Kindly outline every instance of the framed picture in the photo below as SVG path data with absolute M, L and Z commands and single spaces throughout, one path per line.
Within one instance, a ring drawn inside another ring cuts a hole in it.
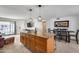
M 54 24 L 55 27 L 69 27 L 69 21 L 55 21 Z

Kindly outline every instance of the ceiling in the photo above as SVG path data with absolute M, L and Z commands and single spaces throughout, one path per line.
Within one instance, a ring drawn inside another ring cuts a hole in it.
M 64 16 L 71 16 L 74 15 L 75 16 L 75 15 L 79 15 L 79 5 L 44 5 L 39 9 L 39 7 L 35 5 L 0 5 L 0 17 L 4 17 L 4 18 L 12 18 L 12 19 L 25 19 L 29 17 L 30 13 L 29 10 L 30 8 L 32 8 L 32 12 L 31 12 L 31 15 L 32 17 L 37 18 L 39 16 L 39 12 L 42 17 L 47 20 L 50 19 L 51 17 L 64 17 Z M 40 11 L 39 11 L 40 10 Z

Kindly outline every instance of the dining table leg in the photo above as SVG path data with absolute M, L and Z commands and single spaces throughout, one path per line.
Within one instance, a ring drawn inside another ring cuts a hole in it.
M 68 36 L 68 41 L 70 44 L 70 36 Z
M 70 32 L 68 32 L 68 41 L 70 44 Z

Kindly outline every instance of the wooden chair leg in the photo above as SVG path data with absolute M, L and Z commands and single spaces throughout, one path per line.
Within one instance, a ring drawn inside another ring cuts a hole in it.
M 76 41 L 78 45 L 78 38 L 76 36 Z

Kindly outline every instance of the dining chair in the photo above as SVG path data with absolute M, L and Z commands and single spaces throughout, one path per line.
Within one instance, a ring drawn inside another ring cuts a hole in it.
M 71 37 L 75 37 L 77 43 L 78 45 L 78 36 L 79 30 L 77 30 L 76 33 L 70 33 L 68 37 L 69 37 L 68 41 L 69 39 L 68 43 L 69 41 L 70 43 Z
M 61 34 L 59 35 L 61 35 L 61 39 L 66 41 L 67 43 L 67 38 L 68 32 L 67 34 L 67 29 L 60 29 Z
M 61 34 L 60 29 L 53 29 L 53 33 L 55 34 L 55 39 L 59 40 L 60 42 L 61 38 Z

